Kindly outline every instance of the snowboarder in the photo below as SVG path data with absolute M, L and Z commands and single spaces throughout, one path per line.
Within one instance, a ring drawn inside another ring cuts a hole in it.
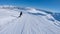
M 22 13 L 21 11 L 19 17 L 21 17 Z

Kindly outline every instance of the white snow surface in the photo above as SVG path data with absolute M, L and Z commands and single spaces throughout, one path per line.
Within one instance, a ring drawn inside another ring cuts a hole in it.
M 22 12 L 24 13 L 23 14 L 20 18 L 16 18 L 18 17 L 20 12 L 18 10 L 14 10 L 13 8 L 13 10 L 9 9 L 4 9 L 0 8 L 0 34 L 60 34 L 60 27 L 56 26 L 59 25 L 60 22 L 56 21 L 50 14 L 47 14 L 41 11 L 38 11 L 34 9 L 35 10 L 30 9 L 32 10 L 27 10 L 26 9 L 27 13 Z M 37 12 L 41 13 L 46 14 L 46 16 L 38 15 L 40 16 L 29 14 L 28 12 L 31 11 L 34 13 L 38 13 Z M 49 19 L 52 18 L 54 21 L 47 20 Z M 34 11 L 36 12 L 33 12 Z

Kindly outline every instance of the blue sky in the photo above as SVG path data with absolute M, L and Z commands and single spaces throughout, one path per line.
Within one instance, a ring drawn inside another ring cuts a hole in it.
M 0 5 L 14 5 L 24 7 L 31 7 L 38 8 L 50 11 L 55 12 L 60 12 L 60 0 L 0 0 Z

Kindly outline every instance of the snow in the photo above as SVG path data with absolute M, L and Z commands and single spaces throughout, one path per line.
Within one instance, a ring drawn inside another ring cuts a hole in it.
M 33 8 L 29 8 L 29 7 L 25 9 L 29 9 L 25 11 L 32 13 L 37 13 L 46 14 L 48 14 L 42 11 L 39 11 Z
M 46 12 L 38 11 L 34 9 L 33 10 L 28 10 L 28 12 L 25 13 L 24 11 L 23 15 L 20 18 L 17 18 L 18 17 L 20 12 L 18 10 L 15 11 L 15 10 L 11 10 L 11 9 L 0 9 L 0 34 L 60 34 L 60 27 L 58 27 L 60 22 L 56 21 L 53 17 L 52 15 L 44 13 Z M 33 12 L 33 13 L 37 13 L 38 12 L 38 13 L 43 13 L 43 14 L 46 14 L 46 16 L 41 16 L 39 15 L 38 17 L 37 15 L 32 15 L 28 13 L 29 12 L 31 11 L 31 13 Z M 47 20 L 51 18 L 54 19 L 54 21 L 51 21 L 51 20 Z M 27 11 L 27 10 L 26 10 Z M 34 12 L 33 11 L 34 11 Z

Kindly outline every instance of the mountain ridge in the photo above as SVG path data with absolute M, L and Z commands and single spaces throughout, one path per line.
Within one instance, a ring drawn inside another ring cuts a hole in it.
M 34 8 L 29 8 L 31 7 L 26 8 L 22 8 L 18 7 L 19 8 L 15 7 L 12 7 L 12 10 L 11 7 L 6 7 L 8 8 L 4 7 L 2 8 L 0 8 L 0 34 L 60 34 L 60 21 L 57 21 L 59 20 L 55 18 L 59 18 L 58 17 L 60 14 L 56 14 L 59 15 L 57 17 L 55 13 L 53 13 L 48 11 L 42 10 L 41 9 L 37 10 Z M 21 11 L 22 13 L 21 17 L 18 18 L 18 17 L 20 14 Z M 55 15 L 56 17 L 54 17 Z

